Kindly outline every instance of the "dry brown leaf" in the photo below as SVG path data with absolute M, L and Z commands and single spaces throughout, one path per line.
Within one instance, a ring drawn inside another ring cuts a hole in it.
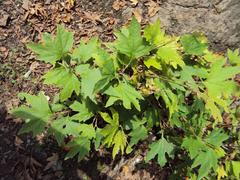
M 138 0 L 130 0 L 133 5 L 137 5 L 138 4 Z
M 135 8 L 133 11 L 133 13 L 139 23 L 142 21 L 142 9 L 138 8 Z
M 21 149 L 23 149 L 22 145 L 23 143 L 23 141 L 17 136 L 15 136 L 15 141 L 14 142 L 15 146 Z
M 126 2 L 125 1 L 117 0 L 115 1 L 114 2 L 112 6 L 113 9 L 117 11 L 121 8 L 125 6 Z
M 22 8 L 26 10 L 28 10 L 30 6 L 31 2 L 28 0 L 23 0 L 22 3 Z
M 145 4 L 148 6 L 148 13 L 149 17 L 152 17 L 153 16 L 159 11 L 160 7 L 157 3 L 153 1 L 150 1 Z
M 72 8 L 74 6 L 75 0 L 66 0 L 66 1 Z
M 56 165 L 59 159 L 59 157 L 57 153 L 53 153 L 52 156 L 51 156 L 47 158 L 48 164 L 45 166 L 44 171 L 45 171 L 51 168 Z
M 92 21 L 96 21 L 94 22 L 99 21 L 101 22 L 101 19 L 100 19 L 102 15 L 100 14 L 99 14 L 92 12 L 84 12 L 85 16 L 85 18 L 91 20 Z

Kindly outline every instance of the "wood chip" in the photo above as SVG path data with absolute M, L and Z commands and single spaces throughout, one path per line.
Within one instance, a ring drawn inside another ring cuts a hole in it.
M 0 26 L 4 27 L 7 26 L 8 21 L 10 16 L 8 14 L 2 13 L 0 11 Z M 1 16 L 1 14 L 2 14 L 2 15 Z
M 148 6 L 148 13 L 149 17 L 152 17 L 159 11 L 160 7 L 157 3 L 153 1 L 150 1 L 146 3 L 146 6 Z
M 135 8 L 133 11 L 133 13 L 139 23 L 142 21 L 142 9 L 138 8 Z
M 117 0 L 115 1 L 114 2 L 112 6 L 113 9 L 117 11 L 123 7 L 125 6 L 126 2 L 125 1 Z

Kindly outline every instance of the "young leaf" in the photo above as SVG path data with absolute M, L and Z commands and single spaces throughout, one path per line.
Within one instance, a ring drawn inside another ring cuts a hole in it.
M 108 124 L 99 132 L 103 135 L 104 139 L 103 143 L 108 145 L 106 146 L 110 147 L 113 146 L 113 150 L 112 152 L 113 160 L 119 151 L 119 150 L 123 153 L 124 153 L 124 149 L 127 143 L 127 138 L 123 130 L 119 130 L 119 116 L 118 112 L 111 108 L 112 115 L 112 119 L 108 113 L 106 113 L 100 112 L 100 114 L 104 120 L 105 121 L 110 124 Z
M 149 58 L 145 60 L 144 59 L 144 63 L 148 68 L 153 67 L 159 70 L 163 69 L 161 67 L 160 60 L 155 56 L 153 56 Z
M 119 85 L 115 87 L 112 87 L 112 86 L 105 91 L 104 93 L 110 96 L 106 104 L 106 108 L 107 107 L 111 106 L 115 102 L 119 100 L 123 101 L 123 106 L 127 109 L 131 109 L 131 102 L 136 108 L 136 109 L 140 111 L 140 107 L 138 99 L 139 100 L 143 100 L 143 99 L 142 95 L 131 86 L 125 83 L 119 83 Z
M 166 163 L 167 161 L 166 157 L 166 153 L 167 153 L 169 157 L 173 157 L 174 144 L 168 142 L 163 136 L 161 139 L 155 142 L 150 145 L 150 150 L 147 154 L 146 159 L 147 162 L 152 159 L 157 155 L 158 157 L 158 162 L 162 168 Z
M 118 37 L 117 38 L 116 42 L 113 43 L 114 47 L 121 53 L 127 55 L 130 59 L 134 59 L 148 54 L 151 49 L 149 45 L 148 47 L 143 40 L 141 36 L 141 29 L 140 25 L 135 18 L 133 18 L 128 28 L 124 28 L 120 31 L 119 31 L 114 34 Z
M 69 52 L 69 51 L 72 47 L 73 43 L 73 33 L 69 32 L 65 30 L 64 26 L 60 25 L 57 26 L 57 31 L 56 36 L 54 39 L 49 36 L 51 35 L 47 34 L 44 34 L 43 37 L 43 43 L 41 44 L 34 43 L 30 43 L 26 46 L 30 49 L 35 53 L 38 54 L 38 59 L 46 62 L 55 65 L 56 61 L 60 60 L 65 54 Z
M 232 164 L 233 174 L 238 178 L 236 179 L 240 178 L 240 161 L 232 161 L 231 164 Z
M 207 50 L 208 46 L 206 42 L 206 38 L 200 34 L 195 33 L 193 34 L 187 34 L 182 36 L 180 40 L 181 43 L 184 49 L 184 50 L 187 54 L 196 55 L 203 55 L 205 50 Z
M 181 56 L 178 51 L 179 47 L 178 42 L 177 44 L 178 38 L 173 37 L 165 35 L 165 32 L 161 29 L 160 22 L 158 19 L 155 23 L 150 25 L 146 27 L 144 31 L 144 35 L 147 41 L 148 41 L 158 48 L 157 54 L 158 62 L 157 59 L 153 59 L 147 60 L 147 66 L 153 65 L 152 66 L 158 68 L 156 69 L 160 69 L 160 63 L 162 60 L 162 63 L 171 65 L 172 66 L 176 69 L 178 65 L 182 68 L 185 64 Z
M 116 135 L 114 136 L 112 144 L 114 144 L 113 150 L 112 153 L 113 159 L 114 159 L 116 155 L 117 155 L 120 150 L 122 154 L 124 153 L 124 149 L 127 143 L 127 138 L 125 134 L 122 130 L 118 130 L 116 133 Z
M 13 110 L 12 113 L 15 116 L 24 119 L 26 122 L 22 127 L 19 132 L 20 133 L 25 133 L 32 132 L 34 137 L 35 136 L 44 131 L 45 127 L 47 126 L 52 115 L 52 113 L 49 107 L 48 101 L 45 95 L 42 92 L 37 96 L 32 95 L 24 93 L 19 94 L 26 99 L 26 101 L 29 105 L 29 107 L 23 105 Z
M 234 50 L 236 51 L 231 51 L 229 48 L 227 51 L 227 55 L 229 60 L 232 65 L 235 65 L 240 66 L 240 58 L 239 49 Z
M 144 37 L 145 37 L 147 41 L 156 46 L 158 46 L 162 45 L 162 46 L 172 41 L 171 37 L 166 35 L 164 30 L 162 29 L 160 24 L 160 20 L 158 19 L 155 23 L 148 25 L 144 30 Z
M 102 128 L 100 132 L 103 137 L 104 137 L 103 144 L 105 144 L 108 146 L 106 147 L 111 147 L 114 140 L 114 138 L 119 127 L 118 126 L 107 124 L 109 125 L 106 125 L 103 129 Z
M 173 68 L 177 69 L 178 65 L 181 67 L 184 67 L 185 64 L 177 49 L 178 49 L 178 45 L 176 41 L 174 42 L 169 43 L 164 46 L 160 47 L 157 52 L 157 56 L 163 63 L 171 65 Z
M 46 74 L 43 77 L 45 85 L 46 84 L 52 84 L 56 85 L 62 89 L 60 93 L 60 100 L 63 101 L 67 100 L 72 94 L 74 90 L 77 95 L 80 93 L 80 82 L 74 73 L 69 70 L 68 70 L 63 67 L 59 67 L 51 70 Z
M 79 48 L 74 49 L 72 56 L 73 59 L 75 59 L 80 62 L 85 63 L 91 58 L 92 58 L 93 55 L 96 51 L 98 47 L 98 40 L 97 38 L 93 38 L 90 40 L 85 44 L 85 43 L 81 41 L 78 47 Z

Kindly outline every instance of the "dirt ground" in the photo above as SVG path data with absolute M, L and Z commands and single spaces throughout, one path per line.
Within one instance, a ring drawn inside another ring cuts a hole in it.
M 113 30 L 127 23 L 134 14 L 143 26 L 156 17 L 166 1 L 156 0 L 147 0 L 139 1 L 136 5 L 134 1 L 120 0 L 25 0 L 4 0 L 0 2 L 0 180 L 11 180 L 16 179 L 21 180 L 44 179 L 42 180 L 59 179 L 167 179 L 169 169 L 160 169 L 155 163 L 148 165 L 140 162 L 143 158 L 143 153 L 135 156 L 119 157 L 112 163 L 111 155 L 104 152 L 100 155 L 99 153 L 92 152 L 89 158 L 80 163 L 73 159 L 64 161 L 64 156 L 65 152 L 53 139 L 49 139 L 39 136 L 35 139 L 31 138 L 31 135 L 18 135 L 18 131 L 21 126 L 21 120 L 13 118 L 10 114 L 11 109 L 19 105 L 19 101 L 17 95 L 20 91 L 35 94 L 41 90 L 51 97 L 53 93 L 58 90 L 41 84 L 41 76 L 51 67 L 36 60 L 34 55 L 25 47 L 27 42 L 36 41 L 40 41 L 42 32 L 54 33 L 57 24 L 63 24 L 74 33 L 76 45 L 80 39 L 87 39 L 93 36 L 97 36 L 104 41 L 110 41 L 114 39 Z

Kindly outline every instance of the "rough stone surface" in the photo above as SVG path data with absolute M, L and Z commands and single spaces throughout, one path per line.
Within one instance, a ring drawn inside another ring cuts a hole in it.
M 240 48 L 240 0 L 176 0 L 162 0 L 159 12 L 151 20 L 153 21 L 160 17 L 160 19 L 163 27 L 170 33 L 176 34 L 178 35 L 195 31 L 200 31 L 205 33 L 209 39 L 212 48 L 217 51 L 223 51 L 229 48 Z

